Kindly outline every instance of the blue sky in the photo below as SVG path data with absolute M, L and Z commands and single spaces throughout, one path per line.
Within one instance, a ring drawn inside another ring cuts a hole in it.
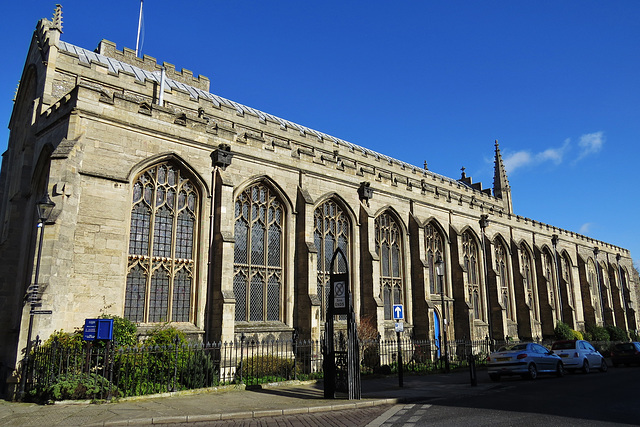
M 176 1 L 145 0 L 142 53 L 211 79 L 211 92 L 422 167 L 425 160 L 432 171 L 458 179 L 462 165 L 474 180 L 490 188 L 493 178 L 493 140 L 499 140 L 512 190 L 515 213 L 630 249 L 637 266 L 640 262 L 639 226 L 640 194 L 634 181 L 640 155 L 640 1 L 385 1 Z M 113 0 L 107 3 L 82 0 L 63 1 L 63 40 L 93 50 L 102 38 L 115 42 L 118 48 L 135 48 L 140 1 Z M 1 151 L 6 150 L 9 117 L 31 35 L 39 18 L 51 18 L 56 2 L 33 0 L 5 4 L 5 37 L 0 83 Z

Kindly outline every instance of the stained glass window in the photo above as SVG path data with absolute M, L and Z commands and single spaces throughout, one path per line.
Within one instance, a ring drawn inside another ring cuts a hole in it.
M 170 162 L 163 162 L 139 174 L 134 180 L 129 243 L 129 262 L 125 296 L 125 318 L 135 322 L 185 322 L 192 321 L 192 308 L 195 268 L 195 252 L 199 194 L 188 177 L 177 167 Z

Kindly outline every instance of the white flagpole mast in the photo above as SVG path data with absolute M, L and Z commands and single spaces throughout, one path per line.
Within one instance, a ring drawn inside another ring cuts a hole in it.
M 141 28 L 142 22 L 143 4 L 143 0 L 140 1 L 140 6 L 139 19 L 137 35 L 136 44 L 135 55 L 138 56 L 139 46 Z

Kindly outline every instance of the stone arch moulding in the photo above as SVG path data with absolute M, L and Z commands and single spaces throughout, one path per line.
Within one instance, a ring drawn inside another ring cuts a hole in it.
M 337 193 L 331 192 L 323 195 L 318 198 L 315 202 L 313 208 L 315 210 L 327 201 L 332 200 L 339 204 L 342 209 L 347 212 L 353 228 L 359 226 L 358 217 L 352 208 L 351 205 L 346 202 L 344 198 Z
M 186 171 L 200 188 L 204 190 L 205 193 L 202 198 L 203 200 L 206 198 L 211 196 L 211 189 L 206 180 L 187 162 L 178 155 L 169 151 L 168 153 L 163 153 L 144 159 L 133 166 L 129 171 L 127 179 L 130 183 L 139 174 L 155 165 L 164 161 L 174 161 L 182 169 Z
M 482 247 L 482 243 L 481 238 L 473 227 L 472 227 L 468 225 L 465 226 L 459 230 L 458 235 L 462 236 L 468 231 L 471 235 L 479 247 L 479 251 Z
M 493 241 L 494 243 L 498 242 L 506 248 L 508 252 L 508 255 L 511 256 L 512 254 L 512 249 L 511 247 L 505 238 L 498 231 L 493 237 Z
M 378 218 L 382 214 L 386 212 L 390 214 L 398 223 L 402 229 L 403 236 L 408 236 L 408 228 L 405 221 L 402 218 L 402 217 L 392 205 L 386 205 L 376 211 L 373 218 Z M 404 243 L 404 238 L 403 241 Z
M 451 243 L 451 242 L 449 234 L 442 225 L 438 219 L 438 218 L 432 216 L 425 220 L 420 227 L 424 229 L 427 225 L 431 225 L 435 227 L 437 230 L 443 237 L 447 244 L 448 245 L 452 244 Z
M 49 178 L 50 168 L 46 167 L 49 163 L 51 159 L 51 156 L 54 150 L 53 144 L 51 142 L 47 142 L 42 147 L 39 154 L 32 173 L 30 185 L 30 189 L 32 190 L 38 187 L 39 183 L 45 181 L 45 186 L 47 181 Z M 37 195 L 36 193 L 36 197 L 40 197 L 43 195 Z
M 234 188 L 233 200 L 235 201 L 241 193 L 254 184 L 261 182 L 266 183 L 270 188 L 276 192 L 278 196 L 287 208 L 287 212 L 294 214 L 296 213 L 295 205 L 287 193 L 277 182 L 267 175 L 256 175 L 249 178 Z

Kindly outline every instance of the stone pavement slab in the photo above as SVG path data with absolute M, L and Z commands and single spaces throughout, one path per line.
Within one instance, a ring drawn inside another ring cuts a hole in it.
M 493 384 L 485 382 L 475 387 L 470 387 L 468 372 L 419 376 L 405 376 L 403 387 L 399 387 L 397 376 L 362 379 L 362 399 L 349 401 L 345 398 L 324 399 L 323 383 L 319 382 L 302 382 L 273 385 L 266 385 L 259 389 L 246 389 L 237 386 L 186 392 L 122 399 L 112 403 L 98 404 L 79 402 L 51 405 L 41 405 L 0 401 L 0 426 L 104 426 L 165 424 L 280 416 L 342 410 L 459 396 L 479 394 L 491 388 Z

